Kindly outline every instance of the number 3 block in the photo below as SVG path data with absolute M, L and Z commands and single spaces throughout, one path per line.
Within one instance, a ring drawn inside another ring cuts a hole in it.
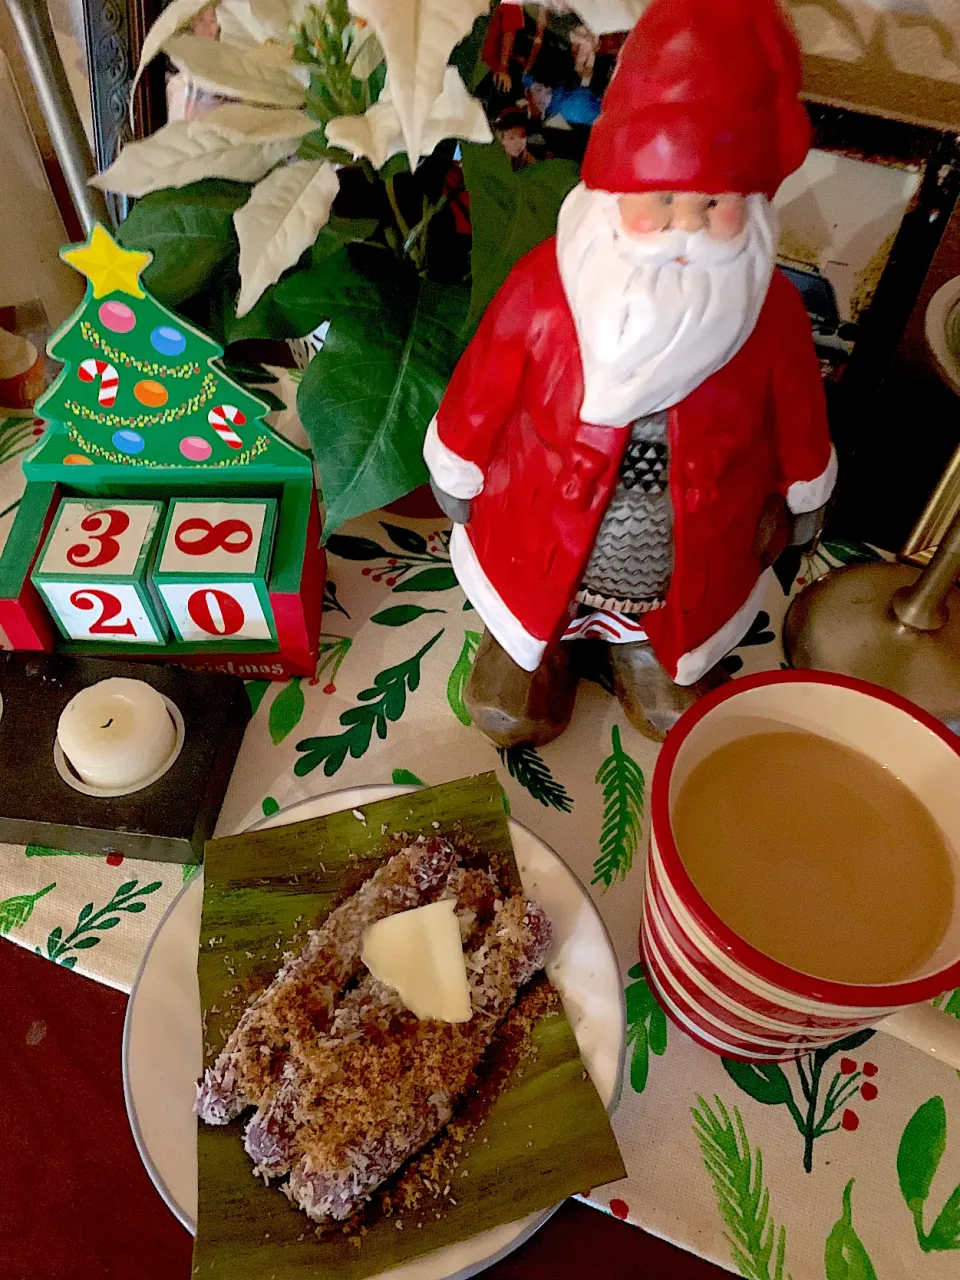
M 70 639 L 126 644 L 164 644 L 168 633 L 166 618 L 152 590 L 149 575 L 158 542 L 163 503 L 137 500 L 114 501 L 79 498 L 63 499 L 31 576 L 63 634 Z
M 208 501 L 201 499 L 178 499 L 171 502 L 152 579 L 178 639 L 194 643 L 277 639 L 267 585 L 277 509 L 274 499 Z

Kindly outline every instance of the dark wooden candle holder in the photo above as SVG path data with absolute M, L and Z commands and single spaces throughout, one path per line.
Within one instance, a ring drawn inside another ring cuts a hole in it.
M 93 854 L 119 853 L 131 857 L 181 863 L 199 862 L 205 841 L 212 835 L 251 710 L 242 681 L 236 677 L 197 673 L 170 666 L 53 655 L 0 652 L 0 841 L 43 846 Z M 123 677 L 148 683 L 180 710 L 184 729 L 182 750 L 164 775 L 147 787 L 122 796 L 108 797 L 83 794 L 61 778 L 54 757 L 58 720 L 67 703 L 81 690 L 111 677 Z

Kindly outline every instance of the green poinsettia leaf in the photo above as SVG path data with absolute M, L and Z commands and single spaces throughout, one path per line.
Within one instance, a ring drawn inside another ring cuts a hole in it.
M 513 171 L 509 158 L 502 147 L 463 143 L 462 148 L 464 179 L 470 198 L 470 212 L 473 233 L 471 255 L 472 291 L 466 325 L 468 330 L 474 327 L 513 266 L 523 255 L 554 233 L 560 206 L 566 196 L 579 180 L 579 168 L 571 161 L 555 159 L 543 161 L 520 171 Z
M 274 745 L 279 745 L 299 723 L 304 713 L 305 701 L 300 678 L 294 678 L 282 689 L 271 704 L 268 719 L 269 732 Z
M 169 188 L 149 193 L 136 202 L 117 233 L 117 240 L 125 248 L 134 248 L 151 252 L 154 258 L 143 274 L 143 283 L 162 304 L 175 306 L 199 292 L 223 263 L 239 253 L 231 217 L 250 198 L 250 184 L 216 179 L 208 179 L 176 189 Z
M 89 936 L 80 939 L 71 945 L 74 950 L 82 950 L 91 948 L 99 944 L 100 940 L 97 936 Z
M 347 519 L 388 504 L 427 481 L 422 454 L 424 436 L 464 345 L 459 337 L 469 299 L 465 286 L 442 286 L 414 277 L 398 276 L 377 280 L 349 270 L 342 275 L 338 304 L 330 310 L 331 324 L 323 347 L 308 365 L 298 391 L 297 407 L 319 468 L 327 508 L 326 537 Z

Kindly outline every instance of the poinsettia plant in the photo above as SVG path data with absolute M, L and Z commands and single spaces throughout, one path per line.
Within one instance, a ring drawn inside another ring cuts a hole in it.
M 391 502 L 426 482 L 421 444 L 451 372 L 484 307 L 519 256 L 552 232 L 560 202 L 578 178 L 575 164 L 553 159 L 516 173 L 493 137 L 481 103 L 469 90 L 480 79 L 479 58 L 491 0 L 222 0 L 216 10 L 219 32 L 215 41 L 184 30 L 206 6 L 201 0 L 173 0 L 144 41 L 143 64 L 163 51 L 213 102 L 192 119 L 171 121 L 148 139 L 128 144 L 96 184 L 139 199 L 118 233 L 123 245 L 151 250 L 155 258 L 143 277 L 154 295 L 228 344 L 247 338 L 304 338 L 329 321 L 321 349 L 305 369 L 297 405 L 318 463 L 326 506 L 326 535 L 350 517 Z

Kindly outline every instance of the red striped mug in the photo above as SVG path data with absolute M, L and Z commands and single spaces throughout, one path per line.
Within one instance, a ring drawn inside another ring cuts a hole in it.
M 887 1031 L 960 1068 L 960 1023 L 923 1002 L 960 985 L 960 739 L 938 721 L 902 697 L 861 680 L 814 671 L 783 671 L 745 677 L 707 695 L 683 716 L 666 739 L 656 765 L 651 796 L 652 825 L 641 927 L 641 946 L 651 988 L 666 1011 L 695 1041 L 721 1055 L 750 1061 L 778 1061 L 800 1056 L 869 1026 Z M 955 877 L 954 913 L 945 938 L 929 961 L 905 981 L 872 986 L 819 979 L 768 957 L 741 938 L 711 909 L 694 885 L 681 860 L 672 831 L 671 808 L 684 781 L 705 756 L 740 735 L 779 729 L 800 729 L 846 744 L 890 768 L 921 800 L 941 826 L 953 853 Z

